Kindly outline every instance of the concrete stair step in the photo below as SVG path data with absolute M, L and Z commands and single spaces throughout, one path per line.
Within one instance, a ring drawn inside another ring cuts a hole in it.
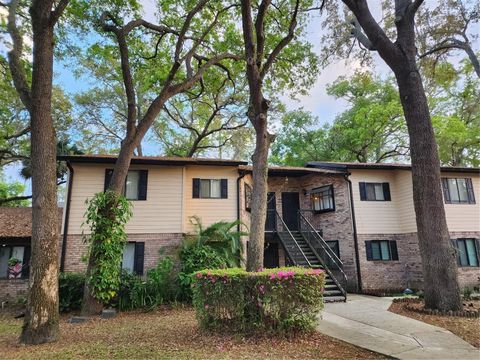
M 334 296 L 324 297 L 324 302 L 343 302 L 345 301 L 345 297 L 343 295 L 341 296 Z
M 339 290 L 325 290 L 323 295 L 325 296 L 323 297 L 332 296 L 337 296 L 342 295 L 342 292 Z

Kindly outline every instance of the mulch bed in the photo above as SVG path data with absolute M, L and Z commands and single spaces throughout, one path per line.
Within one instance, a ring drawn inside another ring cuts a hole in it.
M 104 320 L 97 318 L 81 324 L 69 324 L 66 317 L 62 317 L 61 326 L 61 337 L 58 342 L 36 346 L 23 346 L 16 343 L 21 328 L 22 320 L 0 315 L 0 357 L 8 359 L 29 359 L 33 358 L 66 359 L 133 358 L 191 359 L 387 359 L 384 356 L 365 350 L 316 332 L 291 338 L 245 338 L 239 335 L 210 334 L 199 330 L 193 309 L 187 307 L 170 309 L 166 308 L 151 312 L 135 312 L 121 313 L 114 319 Z
M 390 307 L 389 311 L 421 321 L 426 323 L 444 328 L 450 331 L 479 349 L 480 347 L 480 319 L 473 316 L 480 311 L 480 300 L 463 300 L 463 310 L 459 312 L 435 313 L 424 309 L 424 304 L 422 299 L 402 299 L 399 301 L 394 301 Z
M 405 303 L 404 308 L 407 310 L 414 311 L 425 314 L 431 315 L 454 316 L 459 317 L 480 318 L 480 300 L 463 300 L 463 309 L 458 311 L 443 311 L 428 309 L 424 308 L 424 303 L 422 299 L 406 298 L 402 299 L 394 299 L 394 303 L 395 302 Z

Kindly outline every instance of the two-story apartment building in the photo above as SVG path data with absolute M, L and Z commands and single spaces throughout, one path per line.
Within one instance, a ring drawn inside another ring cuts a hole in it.
M 411 166 L 403 164 L 375 164 L 310 162 L 307 167 L 345 171 L 348 175 L 347 179 L 351 186 L 352 225 L 355 233 L 359 277 L 363 291 L 380 290 L 401 290 L 407 287 L 419 289 L 422 285 L 422 271 L 418 243 L 413 197 Z M 447 222 L 453 245 L 457 248 L 459 279 L 461 286 L 478 286 L 480 282 L 480 270 L 479 266 L 480 254 L 480 199 L 480 168 L 442 167 L 441 171 L 443 192 Z
M 272 267 L 293 263 L 305 266 L 319 266 L 327 268 L 336 285 L 352 291 L 393 291 L 422 287 L 422 275 L 416 228 L 410 165 L 400 164 L 361 164 L 312 162 L 303 167 L 270 167 L 268 177 L 268 213 L 265 228 L 265 267 Z M 250 197 L 252 189 L 252 169 L 246 162 L 217 159 L 152 157 L 136 157 L 132 160 L 124 192 L 133 205 L 133 216 L 127 225 L 128 241 L 121 266 L 140 274 L 155 266 L 160 256 L 175 254 L 182 242 L 183 235 L 195 230 L 189 219 L 197 215 L 205 226 L 221 220 L 232 221 L 240 219 L 248 229 L 250 222 Z M 480 168 L 442 167 L 442 178 L 446 214 L 453 245 L 458 249 L 459 278 L 462 286 L 478 286 L 480 251 Z M 68 184 L 63 216 L 60 261 L 62 271 L 82 271 L 87 267 L 82 258 L 86 251 L 86 245 L 82 239 L 82 232 L 88 233 L 88 228 L 82 226 L 87 205 L 85 201 L 106 188 L 116 158 L 112 156 L 76 155 L 60 157 L 67 163 L 69 170 Z M 248 252 L 248 236 L 244 247 Z

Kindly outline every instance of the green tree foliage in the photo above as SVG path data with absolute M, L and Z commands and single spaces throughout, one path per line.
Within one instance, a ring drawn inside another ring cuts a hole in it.
M 386 162 L 391 161 L 409 161 L 409 150 L 408 135 L 398 94 L 393 79 L 382 79 L 369 72 L 356 72 L 350 77 L 341 77 L 327 87 L 328 94 L 347 103 L 347 109 L 339 114 L 332 123 L 319 126 L 320 120 L 304 110 L 289 112 L 283 117 L 281 130 L 272 148 L 271 162 L 279 164 L 302 166 L 309 161 Z M 478 166 L 480 154 L 480 110 L 478 101 L 480 85 L 479 81 L 472 71 L 470 61 L 464 60 L 458 70 L 449 62 L 438 63 L 434 72 L 428 72 L 428 92 L 433 124 L 437 139 L 441 163 L 445 165 L 468 166 Z
M 5 179 L 0 178 L 0 206 L 16 207 L 29 206 L 31 202 L 28 200 L 28 196 L 23 196 L 26 186 L 19 181 L 7 182 L 3 180 Z M 3 200 L 10 199 L 10 201 L 5 201 Z
M 446 165 L 459 166 L 480 166 L 480 104 L 478 100 L 480 96 L 480 81 L 471 70 L 471 64 L 465 59 L 457 71 L 450 63 L 444 62 L 437 65 L 435 73 L 433 92 L 430 97 L 432 112 L 432 120 L 435 130 L 441 162 Z
M 88 206 L 84 216 L 85 220 L 81 227 L 89 227 L 89 233 L 87 234 L 82 231 L 82 235 L 84 239 L 89 245 L 88 253 L 93 255 L 101 266 L 97 266 L 91 267 L 87 275 L 86 281 L 91 292 L 97 299 L 105 304 L 110 303 L 117 295 L 120 285 L 120 270 L 123 253 L 127 238 L 125 230 L 125 226 L 132 215 L 132 210 L 131 203 L 125 198 L 107 190 L 106 192 L 98 193 L 90 200 L 87 199 L 86 203 Z M 110 207 L 110 214 L 105 211 L 106 207 Z
M 319 119 L 302 110 L 287 113 L 282 120 L 282 130 L 272 148 L 272 155 L 271 160 L 276 163 L 289 165 L 302 166 L 309 161 L 338 161 L 379 162 L 395 159 L 404 159 L 408 151 L 408 139 L 402 110 L 398 97 L 398 92 L 390 79 L 383 80 L 367 72 L 357 72 L 350 77 L 341 77 L 327 87 L 328 94 L 347 103 L 347 109 L 339 114 L 331 124 L 327 123 L 319 127 Z
M 7 63 L 6 59 L 0 55 L 0 67 L 2 74 L 0 77 L 0 167 L 20 161 L 28 160 L 30 155 L 30 117 L 27 110 L 21 101 L 15 89 Z M 68 138 L 72 123 L 72 105 L 69 98 L 59 86 L 53 87 L 52 96 L 52 114 L 59 141 L 64 141 Z M 30 76 L 31 74 L 30 64 L 25 62 L 26 74 Z
M 477 77 L 480 78 L 480 66 L 478 52 L 478 44 L 476 45 L 480 35 L 478 28 L 480 25 L 480 3 L 475 0 L 448 0 L 440 2 L 433 2 L 429 5 L 419 9 L 416 19 L 418 52 L 421 60 L 420 65 L 424 68 L 435 68 L 436 64 L 447 61 L 452 61 L 453 57 L 459 55 L 467 58 L 471 66 L 470 71 L 475 72 Z
M 225 77 L 221 69 L 213 69 L 203 77 L 203 84 L 200 88 L 200 93 L 188 93 L 180 94 L 168 102 L 154 124 L 153 129 L 155 139 L 159 141 L 166 155 L 170 155 L 187 157 L 205 155 L 218 157 L 245 158 L 245 154 L 237 144 L 239 139 L 243 140 L 242 148 L 248 148 L 252 142 L 253 130 L 248 126 L 248 121 L 245 115 L 248 100 L 244 85 L 238 73 L 234 74 L 230 71 L 230 79 Z M 237 67 L 233 67 L 235 72 Z M 231 78 L 235 74 L 235 79 Z
M 283 116 L 280 130 L 275 141 L 272 146 L 270 161 L 275 164 L 279 164 L 295 166 L 303 166 L 309 161 L 324 161 L 333 160 L 335 156 L 333 155 L 329 136 L 329 127 L 327 124 L 321 127 L 318 127 L 320 120 L 307 111 L 301 110 L 288 112 Z
M 328 94 L 348 102 L 347 110 L 338 115 L 330 129 L 329 137 L 336 156 L 339 160 L 365 162 L 380 162 L 393 159 L 400 159 L 408 153 L 408 137 L 406 133 L 406 126 L 398 93 L 394 84 L 391 80 L 383 80 L 367 72 L 356 72 L 351 78 L 341 77 L 327 88 Z

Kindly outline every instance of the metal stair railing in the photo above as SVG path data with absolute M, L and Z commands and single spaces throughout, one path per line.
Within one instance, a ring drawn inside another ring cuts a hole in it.
M 284 241 L 280 233 L 287 233 L 292 241 L 293 244 L 295 244 L 296 248 L 301 254 L 310 268 L 312 265 L 298 243 L 283 219 L 278 213 L 276 209 L 269 209 L 268 212 L 274 213 L 277 219 L 275 227 L 275 231 L 278 233 L 278 237 L 289 257 L 295 265 L 298 265 L 291 251 L 291 248 Z M 283 228 L 283 231 L 279 230 L 279 227 Z
M 346 302 L 347 295 L 346 288 L 348 279 L 343 270 L 343 263 L 318 232 L 302 213 L 303 212 L 307 211 L 311 212 L 311 210 L 299 210 L 298 213 L 299 230 L 316 256 L 322 264 L 325 270 L 330 276 L 344 296 Z M 318 246 L 327 257 L 329 261 L 334 264 L 335 269 L 331 269 L 331 266 L 328 265 L 328 261 L 316 250 Z M 342 277 L 342 282 L 337 278 Z

